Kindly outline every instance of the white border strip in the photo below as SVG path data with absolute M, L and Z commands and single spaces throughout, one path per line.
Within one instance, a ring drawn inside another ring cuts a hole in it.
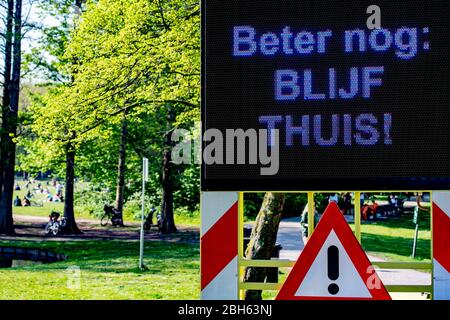
M 204 300 L 237 300 L 238 296 L 238 261 L 237 256 L 202 290 L 201 298 Z
M 434 288 L 433 297 L 434 300 L 450 300 L 450 273 L 435 259 L 433 259 L 433 290 Z
M 211 227 L 238 201 L 238 192 L 202 192 L 201 197 L 201 204 L 202 236 L 206 234 Z
M 435 204 L 446 213 L 449 218 L 450 218 L 450 192 L 448 191 L 434 191 L 432 194 L 432 199 Z

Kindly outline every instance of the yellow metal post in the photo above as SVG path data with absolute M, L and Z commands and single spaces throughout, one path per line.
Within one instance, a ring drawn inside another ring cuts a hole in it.
M 244 243 L 243 235 L 244 219 L 244 193 L 239 191 L 238 198 L 238 289 L 239 299 L 242 300 L 244 299 L 244 292 L 241 285 L 243 278 L 243 267 L 241 263 L 243 259 L 244 255 L 244 247 L 243 249 Z
M 314 220 L 315 213 L 314 194 L 314 192 L 308 192 L 308 236 L 309 238 L 312 234 L 314 230 L 314 226 L 315 218 Z
M 361 209 L 360 200 L 361 192 L 355 192 L 354 195 L 354 220 L 355 236 L 357 239 L 360 244 L 361 242 Z
M 240 192 L 238 198 L 238 251 L 239 281 L 238 285 L 239 295 L 239 299 L 243 300 L 245 290 L 279 290 L 283 283 L 263 283 L 243 282 L 244 267 L 293 267 L 295 261 L 283 259 L 261 260 L 250 260 L 244 258 L 243 237 L 244 215 L 244 193 Z M 407 269 L 428 270 L 433 272 L 432 262 L 397 262 L 393 261 L 387 262 L 371 261 L 376 268 L 387 269 Z M 433 284 L 429 285 L 402 285 L 393 284 L 385 286 L 389 292 L 433 292 Z M 361 241 L 361 209 L 360 200 L 361 192 L 354 192 L 354 208 L 355 236 L 360 243 Z M 314 222 L 315 209 L 314 196 L 315 192 L 308 192 L 308 231 L 309 237 L 313 232 L 315 227 Z M 432 226 L 431 233 L 433 233 Z M 432 219 L 432 213 L 430 218 Z

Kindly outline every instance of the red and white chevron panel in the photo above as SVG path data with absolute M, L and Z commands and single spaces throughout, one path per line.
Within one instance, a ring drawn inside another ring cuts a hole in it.
M 434 289 L 433 298 L 436 300 L 450 300 L 450 192 L 448 191 L 443 192 L 437 191 L 432 193 L 433 199 L 433 285 Z
M 201 238 L 201 297 L 205 300 L 238 300 L 238 192 L 203 192 L 201 196 L 201 217 L 202 221 Z

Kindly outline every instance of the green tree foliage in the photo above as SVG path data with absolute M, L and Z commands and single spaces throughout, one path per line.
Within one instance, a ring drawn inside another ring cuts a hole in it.
M 120 130 L 125 109 L 128 127 L 125 198 L 138 191 L 141 157 L 149 158 L 154 181 L 148 185 L 152 192 L 159 195 L 162 183 L 161 179 L 164 150 L 171 147 L 167 142 L 171 132 L 177 127 L 189 127 L 199 118 L 200 84 L 200 24 L 199 5 L 198 1 L 130 0 L 109 0 L 87 1 L 80 19 L 71 20 L 67 17 L 71 1 L 50 1 L 49 8 L 63 15 L 61 26 L 47 29 L 43 50 L 56 57 L 55 61 L 46 63 L 47 75 L 51 85 L 46 94 L 35 99 L 29 111 L 32 116 L 33 141 L 23 142 L 27 149 L 28 167 L 56 166 L 62 163 L 69 151 L 76 155 L 76 172 L 78 176 L 103 185 L 112 190 L 116 180 Z M 195 207 L 194 201 L 198 204 L 198 166 L 174 167 L 170 163 L 170 182 L 175 188 L 172 197 L 181 205 Z M 40 59 L 35 57 L 34 61 L 38 64 Z
M 299 216 L 302 212 L 304 208 L 307 204 L 307 193 L 285 193 L 285 202 L 283 208 L 283 217 L 285 218 Z M 244 198 L 244 213 L 247 218 L 254 219 L 259 212 L 265 195 L 264 193 L 245 193 Z M 322 195 L 320 194 L 316 194 L 316 197 Z

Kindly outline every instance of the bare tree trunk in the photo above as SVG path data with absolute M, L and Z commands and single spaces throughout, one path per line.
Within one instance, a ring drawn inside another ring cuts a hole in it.
M 246 258 L 251 259 L 266 260 L 270 259 L 275 246 L 279 224 L 285 200 L 285 194 L 281 193 L 272 193 L 270 192 L 265 194 L 265 196 L 254 226 L 252 230 L 251 238 L 246 253 Z M 244 274 L 244 282 L 263 282 L 266 277 L 267 269 L 263 268 L 247 267 Z M 245 293 L 245 300 L 261 300 L 261 290 L 247 290 Z
M 17 133 L 19 94 L 20 90 L 21 57 L 22 23 L 22 0 L 8 0 L 5 42 L 5 56 L 4 89 L 2 103 L 2 117 L 0 161 L 0 186 L 1 190 L 0 201 L 0 233 L 7 234 L 15 234 L 14 228 L 12 207 L 14 187 L 16 144 L 14 140 Z
M 116 192 L 116 207 L 115 209 L 119 212 L 121 221 L 121 226 L 123 226 L 123 216 L 124 198 L 125 184 L 126 162 L 126 149 L 128 130 L 128 126 L 126 117 L 128 112 L 125 109 L 122 123 L 120 139 L 119 157 L 118 164 L 118 172 Z
M 161 233 L 165 234 L 177 232 L 174 220 L 173 193 L 172 169 L 171 156 L 172 147 L 171 134 L 171 130 L 169 130 L 173 122 L 173 113 L 170 109 L 167 119 L 167 130 L 165 138 L 165 146 L 163 154 L 162 186 L 162 201 L 161 216 L 160 229 Z
M 64 217 L 66 218 L 66 224 L 65 233 L 70 234 L 79 234 L 83 233 L 79 230 L 75 219 L 74 208 L 74 186 L 75 174 L 74 170 L 75 164 L 75 149 L 69 142 L 66 146 L 66 165 L 65 188 L 64 213 Z

